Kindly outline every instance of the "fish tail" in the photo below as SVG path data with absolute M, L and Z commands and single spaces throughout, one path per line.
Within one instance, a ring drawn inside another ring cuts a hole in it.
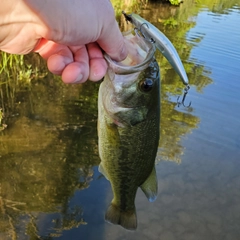
M 130 230 L 135 230 L 137 227 L 137 221 L 136 212 L 134 208 L 132 211 L 124 211 L 120 210 L 117 206 L 112 203 L 108 208 L 105 215 L 105 220 L 113 224 L 117 224 L 122 226 L 122 227 L 127 229 Z

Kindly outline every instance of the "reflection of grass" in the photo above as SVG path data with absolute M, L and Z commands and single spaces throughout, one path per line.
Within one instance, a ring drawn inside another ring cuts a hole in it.
M 171 17 L 163 21 L 164 26 L 169 26 L 173 28 L 178 25 L 178 24 L 177 20 L 173 17 Z

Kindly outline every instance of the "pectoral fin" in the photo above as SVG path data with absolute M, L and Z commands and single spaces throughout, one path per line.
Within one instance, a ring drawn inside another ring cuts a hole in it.
M 152 202 L 156 200 L 157 196 L 158 187 L 157 183 L 156 170 L 154 165 L 152 172 L 151 173 L 144 183 L 140 186 L 142 190 L 145 194 L 149 201 Z
M 104 177 L 108 180 L 109 180 L 105 171 L 104 168 L 100 162 L 98 169 L 99 172 L 104 175 Z
M 124 111 L 120 111 L 116 113 L 115 114 L 116 118 L 117 116 L 118 121 L 124 125 L 130 126 L 134 126 L 146 120 L 148 112 L 148 109 L 144 106 L 140 107 L 134 108 L 126 108 L 126 110 Z

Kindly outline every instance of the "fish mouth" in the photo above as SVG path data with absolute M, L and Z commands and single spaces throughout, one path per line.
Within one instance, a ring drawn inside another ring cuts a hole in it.
M 145 58 L 140 62 L 136 62 L 138 63 L 134 65 L 125 65 L 121 62 L 117 62 L 111 59 L 111 58 L 108 54 L 104 53 L 104 57 L 108 64 L 115 74 L 125 75 L 128 74 L 139 72 L 147 68 L 149 63 L 152 59 L 156 50 L 156 49 L 155 45 L 138 35 L 138 34 L 135 29 L 135 35 L 132 34 L 132 30 L 129 31 L 122 34 L 125 36 L 129 35 L 133 35 L 127 38 L 129 39 L 131 38 L 135 38 L 139 41 L 136 43 L 138 49 L 140 49 L 146 53 L 146 54 Z M 129 52 L 132 50 L 128 48 Z

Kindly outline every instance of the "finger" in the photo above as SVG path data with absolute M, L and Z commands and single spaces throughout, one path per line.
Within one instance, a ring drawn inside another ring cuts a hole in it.
M 89 80 L 93 81 L 97 81 L 102 79 L 106 73 L 107 69 L 107 64 L 103 56 L 103 54 L 98 44 L 96 43 L 91 43 L 87 45 L 87 47 L 89 58 L 89 66 L 90 70 L 89 75 Z
M 61 75 L 63 71 L 66 67 L 68 65 L 73 62 L 73 58 L 66 57 L 63 52 L 59 52 L 58 54 L 55 54 L 49 57 L 47 61 L 47 65 L 49 70 L 50 71 L 54 74 L 59 75 Z
M 60 75 L 65 67 L 70 63 L 74 61 L 73 56 L 71 51 L 68 47 L 64 45 L 58 44 L 54 42 L 43 39 L 42 39 L 40 43 L 38 45 L 34 50 L 34 51 L 39 53 L 43 58 L 47 60 L 48 69 L 53 73 L 56 74 Z
M 119 29 L 118 25 L 116 21 L 115 20 L 112 24 L 108 24 L 108 27 L 105 29 L 104 30 L 100 37 L 98 41 L 97 41 L 100 47 L 113 59 L 117 61 L 121 61 L 125 59 L 127 56 L 127 50 L 124 41 L 124 39 Z
M 62 73 L 62 80 L 66 83 L 82 83 L 86 81 L 88 79 L 89 75 L 89 59 L 87 50 L 84 44 L 83 46 L 77 47 L 69 47 L 72 52 L 74 56 L 74 62 L 71 63 L 66 66 Z

